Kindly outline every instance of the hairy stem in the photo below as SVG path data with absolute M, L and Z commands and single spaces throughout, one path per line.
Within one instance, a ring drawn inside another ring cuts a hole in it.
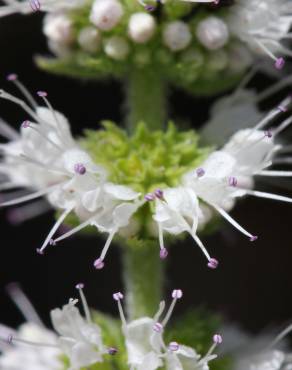
M 152 241 L 147 243 L 143 243 L 143 246 L 139 245 L 127 245 L 124 251 L 124 277 L 126 296 L 126 306 L 128 318 L 131 320 L 144 316 L 153 316 L 157 309 L 161 298 L 163 279 L 162 263 L 159 257 L 159 252 L 157 247 Z
M 129 131 L 132 132 L 137 124 L 142 121 L 146 123 L 149 128 L 154 129 L 159 129 L 164 128 L 166 120 L 166 87 L 160 73 L 155 68 L 151 69 L 145 69 L 134 69 L 130 72 L 126 89 L 127 101 L 127 118 L 126 125 Z

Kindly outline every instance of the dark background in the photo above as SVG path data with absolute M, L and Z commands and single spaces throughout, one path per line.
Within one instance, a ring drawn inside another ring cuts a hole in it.
M 281 324 L 292 319 L 292 294 L 291 263 L 292 259 L 291 224 L 292 205 L 248 198 L 231 212 L 236 219 L 259 237 L 257 242 L 251 243 L 225 222 L 219 231 L 204 240 L 210 251 L 221 261 L 220 268 L 214 272 L 207 269 L 199 248 L 189 239 L 172 248 L 167 263 L 167 275 L 166 292 L 177 287 L 182 288 L 185 294 L 182 303 L 178 305 L 177 312 L 183 312 L 187 307 L 204 304 L 217 312 L 221 312 L 227 319 L 238 323 L 248 330 L 256 332 L 266 327 Z M 19 281 L 41 315 L 48 323 L 48 313 L 50 309 L 62 305 L 72 296 L 76 296 L 75 284 L 81 281 L 86 284 L 86 295 L 91 306 L 95 307 L 107 312 L 116 313 L 116 307 L 112 301 L 112 292 L 122 289 L 119 247 L 110 248 L 107 267 L 101 272 L 96 272 L 91 265 L 95 258 L 103 241 L 97 237 L 93 238 L 84 238 L 77 235 L 53 249 L 43 257 L 36 254 L 36 248 L 40 246 L 53 222 L 53 212 L 15 227 L 9 224 L 6 219 L 6 210 L 1 210 L 0 238 L 1 242 L 0 267 L 0 320 L 8 325 L 18 325 L 22 318 L 5 293 L 5 285 L 10 282 Z M 13 91 L 13 87 L 4 79 L 8 73 L 16 72 L 31 91 L 47 90 L 54 107 L 64 113 L 70 120 L 74 134 L 79 135 L 84 127 L 97 127 L 101 119 L 110 119 L 121 122 L 123 91 L 119 83 L 113 82 L 87 83 L 46 74 L 35 67 L 32 58 L 35 53 L 47 53 L 46 43 L 41 31 L 41 14 L 32 16 L 15 16 L 0 20 L 0 87 Z M 207 110 L 211 100 L 193 98 L 179 91 L 170 94 L 170 107 L 171 115 L 189 119 L 193 127 L 198 127 L 207 117 Z M 8 102 L 0 101 L 0 116 L 16 127 L 26 117 L 22 111 Z M 262 75 L 253 82 L 258 88 L 268 84 L 267 80 Z

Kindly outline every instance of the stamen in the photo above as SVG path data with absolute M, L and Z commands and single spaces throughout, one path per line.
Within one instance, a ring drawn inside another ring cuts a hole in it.
M 292 331 L 292 324 L 291 324 L 286 328 L 279 334 L 277 336 L 272 342 L 269 346 L 269 348 L 272 348 L 273 347 L 285 337 Z
M 147 193 L 144 197 L 145 200 L 148 201 L 153 201 L 155 199 L 155 195 L 152 193 Z
M 229 186 L 234 187 L 236 187 L 238 183 L 238 181 L 236 177 L 229 177 L 228 182 Z
M 163 312 L 165 308 L 165 301 L 161 301 L 159 305 L 159 306 L 158 310 L 153 319 L 156 323 L 158 321 Z
M 19 133 L 15 129 L 8 125 L 5 121 L 0 118 L 0 135 L 9 140 L 18 140 L 20 137 Z
M 274 129 L 273 133 L 275 137 L 277 135 L 287 128 L 292 122 L 292 117 L 289 117 L 289 118 L 283 121 L 278 128 Z
M 280 201 L 290 203 L 292 203 L 292 198 L 287 197 L 275 194 L 251 190 L 241 189 L 244 190 L 247 195 L 255 196 L 256 197 L 268 199 Z
M 179 290 L 173 290 L 172 295 L 173 300 L 165 317 L 161 324 L 163 328 L 164 327 L 165 327 L 169 320 L 171 316 L 177 302 L 177 300 L 181 299 L 183 295 L 183 294 L 182 290 L 178 289 Z
M 111 232 L 110 232 L 105 244 L 103 248 L 102 252 L 100 256 L 94 263 L 94 267 L 97 269 L 102 269 L 104 266 L 104 262 L 103 262 L 105 258 L 111 243 L 115 234 L 116 234 L 117 230 L 115 229 Z
M 78 163 L 74 165 L 74 170 L 76 174 L 83 175 L 86 173 L 86 168 L 82 163 Z
M 52 238 L 58 229 L 65 219 L 73 209 L 75 207 L 73 206 L 64 211 L 56 222 L 51 230 L 48 235 L 40 249 L 38 250 L 39 254 L 43 254 L 45 249 L 49 245 Z
M 26 202 L 43 196 L 51 192 L 59 186 L 61 185 L 59 184 L 57 184 L 36 192 L 19 198 L 5 202 L 1 204 L 0 203 L 0 207 L 3 207 L 10 206 Z
M 76 289 L 78 289 L 80 296 L 83 308 L 86 318 L 87 322 L 90 323 L 92 322 L 89 307 L 86 298 L 83 291 L 84 285 L 83 283 L 80 283 L 76 285 Z
M 212 354 L 217 346 L 219 345 L 217 344 L 221 344 L 223 340 L 221 335 L 219 334 L 215 334 L 213 337 L 213 343 L 210 348 L 206 355 L 204 357 L 206 358 Z
M 279 59 L 278 57 L 275 63 L 275 68 L 279 70 L 283 69 L 283 68 L 285 65 L 285 61 L 283 57 L 280 57 Z
M 218 260 L 214 259 L 216 258 L 211 258 L 208 263 L 207 266 L 211 269 L 217 269 L 217 268 L 219 264 Z
M 21 127 L 25 129 L 27 128 L 31 128 L 32 129 L 41 137 L 46 141 L 52 145 L 56 149 L 61 152 L 63 151 L 60 147 L 47 136 L 43 134 L 40 130 L 37 125 L 32 123 L 27 120 L 21 124 Z
M 163 191 L 160 189 L 156 189 L 154 193 L 154 194 L 156 197 L 157 198 L 161 200 L 164 198 Z
M 19 90 L 31 105 L 35 110 L 37 108 L 37 104 L 35 100 L 29 91 L 18 79 L 18 75 L 13 73 L 7 76 L 7 80 L 13 82 L 14 84 Z
M 28 322 L 32 322 L 35 323 L 40 326 L 43 327 L 44 325 L 36 311 L 27 297 L 17 283 L 12 283 L 8 285 L 7 284 L 6 290 L 9 295 L 9 296 Z
M 176 342 L 170 342 L 168 347 L 171 352 L 175 352 L 179 350 L 179 344 Z
M 160 258 L 162 259 L 166 259 L 168 255 L 168 252 L 164 245 L 163 230 L 161 223 L 158 223 L 159 240 L 160 248 Z
M 257 236 L 252 235 L 233 219 L 224 209 L 213 204 L 211 205 L 231 224 L 238 230 L 250 238 L 250 241 L 255 241 L 257 238 Z
M 190 234 L 193 238 L 206 257 L 210 262 L 211 258 L 207 250 L 199 238 L 195 233 L 190 233 Z
M 197 170 L 196 168 L 196 173 L 198 177 L 199 178 L 204 176 L 205 174 L 205 170 L 202 168 L 198 168 Z
M 54 344 L 49 343 L 33 342 L 31 341 L 18 338 L 15 338 L 12 334 L 5 338 L 0 338 L 0 340 L 4 341 L 9 344 L 13 344 L 14 342 L 31 346 L 41 347 L 58 348 L 58 346 Z
M 114 347 L 109 347 L 107 350 L 108 354 L 112 355 L 116 355 L 118 353 L 118 349 Z
M 31 9 L 35 12 L 40 11 L 41 7 L 41 5 L 39 1 L 40 0 L 29 0 Z
M 163 330 L 163 325 L 160 323 L 158 322 L 153 325 L 153 330 L 158 333 L 161 333 Z
M 280 177 L 291 177 L 292 175 L 292 171 L 278 171 L 269 170 L 265 171 L 262 171 L 256 174 L 257 175 L 263 176 Z
M 120 292 L 118 292 L 113 294 L 113 298 L 116 302 L 117 300 L 118 308 L 120 316 L 123 326 L 126 326 L 127 324 L 124 313 L 121 303 L 121 299 L 122 301 L 124 297 L 122 293 Z

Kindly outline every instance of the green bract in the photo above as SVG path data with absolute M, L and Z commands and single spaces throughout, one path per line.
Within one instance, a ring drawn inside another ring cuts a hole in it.
M 238 48 L 242 47 L 239 42 L 232 39 L 224 46 L 216 50 L 209 50 L 200 43 L 196 36 L 196 29 L 199 21 L 213 15 L 225 19 L 226 9 L 215 8 L 206 4 L 202 5 L 186 3 L 175 0 L 169 0 L 166 4 L 158 6 L 154 12 L 148 12 L 135 0 L 119 0 L 123 7 L 123 16 L 116 26 L 109 30 L 99 30 L 90 20 L 90 14 L 93 2 L 89 0 L 88 5 L 67 14 L 72 23 L 73 35 L 69 45 L 60 43 L 51 49 L 57 54 L 57 58 L 51 58 L 37 57 L 37 63 L 44 69 L 51 72 L 82 78 L 98 79 L 107 76 L 113 76 L 119 78 L 128 78 L 129 74 L 133 69 L 142 71 L 149 68 L 155 70 L 158 77 L 172 84 L 180 86 L 189 91 L 196 94 L 213 94 L 234 86 L 239 80 L 246 67 L 238 53 Z M 156 26 L 153 36 L 145 42 L 140 43 L 132 40 L 128 30 L 130 17 L 138 13 L 152 14 L 156 22 Z M 191 40 L 184 48 L 177 50 L 170 50 L 163 41 L 163 33 L 168 25 L 175 21 L 183 21 L 188 27 L 191 34 Z M 81 31 L 89 27 L 95 28 L 100 36 L 99 45 L 96 50 L 91 52 L 84 50 L 78 41 Z M 118 37 L 126 43 L 128 51 L 123 57 L 116 58 L 106 52 L 106 43 L 113 37 Z

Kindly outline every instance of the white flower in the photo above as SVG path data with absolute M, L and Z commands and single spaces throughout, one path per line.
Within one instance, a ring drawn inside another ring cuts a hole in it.
M 191 32 L 189 27 L 185 22 L 179 21 L 174 21 L 169 23 L 164 27 L 163 32 L 163 36 L 162 34 L 164 44 L 172 51 L 176 52 L 185 49 L 191 42 L 192 37 Z
M 105 40 L 104 45 L 104 51 L 107 55 L 113 59 L 118 60 L 124 60 L 127 56 L 129 54 L 130 48 L 128 43 L 126 39 L 122 37 L 118 36 L 113 36 Z
M 229 31 L 227 26 L 225 22 L 219 18 L 214 16 L 211 16 L 204 19 L 198 23 L 196 30 L 196 34 L 198 39 L 201 43 L 203 45 L 208 49 L 212 50 L 216 50 L 222 48 L 229 40 Z
M 90 17 L 90 21 L 101 30 L 108 31 L 114 28 L 118 24 L 124 13 L 123 8 L 121 4 L 118 0 L 95 0 L 92 6 Z
M 138 43 L 145 43 L 151 39 L 155 31 L 156 25 L 156 23 L 154 17 L 149 14 L 145 13 L 135 13 L 129 18 L 128 33 L 129 35 L 132 40 Z
M 17 285 L 14 284 L 9 287 L 9 292 L 11 297 L 25 317 L 27 322 L 21 325 L 17 331 L 0 324 L 0 335 L 1 339 L 0 346 L 0 368 L 3 370 L 23 370 L 24 363 L 27 369 L 34 370 L 63 370 L 63 365 L 59 358 L 62 353 L 57 345 L 57 335 L 53 332 L 45 328 L 34 309 L 24 294 Z
M 90 53 L 94 53 L 98 51 L 101 44 L 101 36 L 99 31 L 94 27 L 84 27 L 80 32 L 78 36 L 78 42 L 81 48 L 85 51 Z
M 70 236 L 89 225 L 97 227 L 99 231 L 108 233 L 108 237 L 100 256 L 94 263 L 95 268 L 103 268 L 106 254 L 113 238 L 120 229 L 127 227 L 132 216 L 143 203 L 137 199 L 141 195 L 128 187 L 110 183 L 107 179 L 107 173 L 103 167 L 94 164 L 90 157 L 72 138 L 68 122 L 64 116 L 53 110 L 45 92 L 38 93 L 48 107 L 39 107 L 30 94 L 18 80 L 15 75 L 9 77 L 25 94 L 31 104 L 32 108 L 23 101 L 1 90 L 0 97 L 20 105 L 36 122 L 24 121 L 20 135 L 10 130 L 6 124 L 2 122 L 1 127 L 2 133 L 13 139 L 11 143 L 0 145 L 3 153 L 3 163 L 0 170 L 8 178 L 8 182 L 2 185 L 2 189 L 22 186 L 30 188 L 36 191 L 28 195 L 4 202 L 2 206 L 15 205 L 44 196 L 54 208 L 62 211 L 59 218 L 53 226 L 38 252 L 42 255 L 49 244 L 53 244 Z M 80 225 L 53 241 L 53 237 L 65 219 L 71 212 L 75 213 L 81 221 Z
M 74 37 L 73 26 L 71 19 L 66 14 L 62 13 L 50 13 L 45 16 L 44 23 L 43 31 L 45 35 L 49 40 L 49 41 L 57 43 L 63 45 L 70 45 L 74 41 Z
M 168 370 L 209 370 L 208 363 L 218 356 L 212 354 L 218 343 L 221 343 L 222 339 L 220 335 L 215 335 L 213 344 L 205 357 L 201 358 L 192 348 L 173 342 L 166 346 L 163 339 L 164 330 L 171 316 L 176 303 L 182 296 L 182 290 L 174 290 L 172 293 L 172 302 L 163 320 L 160 319 L 165 307 L 165 303 L 161 302 L 158 312 L 153 318 L 147 317 L 143 317 L 135 320 L 129 323 L 126 321 L 121 303 L 123 296 L 120 292 L 112 295 L 117 302 L 122 322 L 128 356 L 128 363 L 131 370 L 154 370 L 164 366 Z
M 71 299 L 67 305 L 64 305 L 62 309 L 54 309 L 51 313 L 51 318 L 54 328 L 60 336 L 58 340 L 61 349 L 68 357 L 70 361 L 70 366 L 69 370 L 79 370 L 80 368 L 89 366 L 99 362 L 103 362 L 103 356 L 107 351 L 102 342 L 101 332 L 100 328 L 91 321 L 88 309 L 86 305 L 86 311 L 88 315 L 87 319 L 85 319 L 81 316 L 79 311 L 75 306 L 78 301 Z
M 232 8 L 227 20 L 231 33 L 244 42 L 253 50 L 258 53 L 263 53 L 274 59 L 276 68 L 281 69 L 285 63 L 282 57 L 276 57 L 274 53 L 281 53 L 289 56 L 291 52 L 281 44 L 281 41 L 290 36 L 288 35 L 292 22 L 292 15 L 291 17 L 292 3 L 288 0 L 281 1 L 275 0 L 239 0 Z
M 155 212 L 153 216 L 158 225 L 160 246 L 160 254 L 161 258 L 165 258 L 167 254 L 164 244 L 163 235 L 164 230 L 171 234 L 176 235 L 187 231 L 193 238 L 200 248 L 208 260 L 208 266 L 212 267 L 216 265 L 216 260 L 211 258 L 203 244 L 197 235 L 197 231 L 199 220 L 203 218 L 203 215 L 199 207 L 199 204 L 196 193 L 191 187 L 182 187 L 164 189 L 160 196 L 156 196 Z

